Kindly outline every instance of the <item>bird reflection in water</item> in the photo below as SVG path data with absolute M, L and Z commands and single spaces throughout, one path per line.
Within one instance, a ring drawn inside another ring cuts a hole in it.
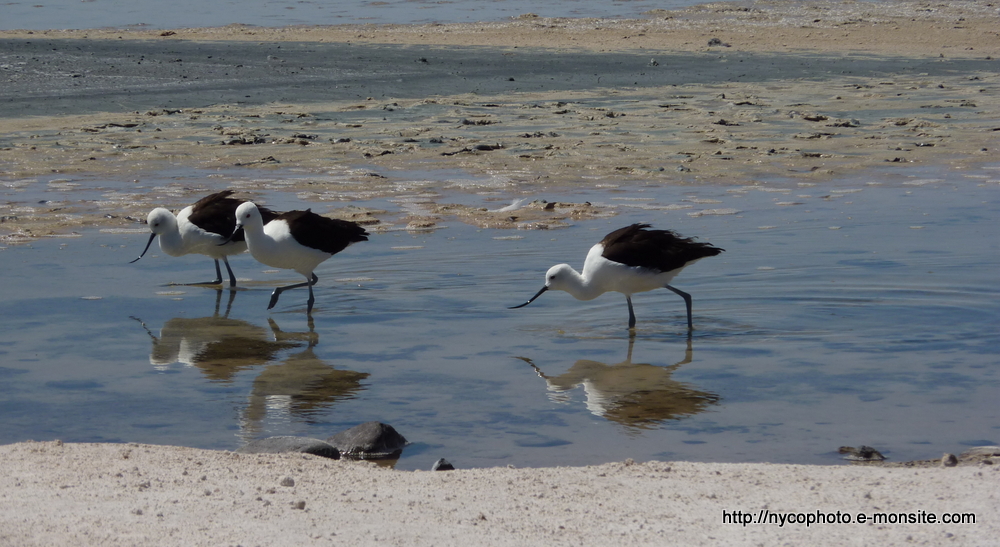
M 703 412 L 721 399 L 718 395 L 700 390 L 688 384 L 672 379 L 673 372 L 683 365 L 692 362 L 692 341 L 688 338 L 684 359 L 670 366 L 657 366 L 650 364 L 632 363 L 632 352 L 635 337 L 629 337 L 627 360 L 613 365 L 590 360 L 579 360 L 566 372 L 557 376 L 548 376 L 528 358 L 518 357 L 530 365 L 547 384 L 551 400 L 564 403 L 568 401 L 568 392 L 582 385 L 586 396 L 586 407 L 594 414 L 623 425 L 630 429 L 653 429 L 665 421 L 679 419 Z
M 167 370 L 174 362 L 196 367 L 210 380 L 220 382 L 229 382 L 238 371 L 274 361 L 280 351 L 302 346 L 301 342 L 274 339 L 268 330 L 245 321 L 228 317 L 237 291 L 229 291 L 229 299 L 224 315 L 219 313 L 223 289 L 217 289 L 215 311 L 212 316 L 196 318 L 177 317 L 166 321 L 160 331 L 159 337 L 155 335 L 137 318 L 152 339 L 150 362 L 156 370 Z
M 165 370 L 175 362 L 198 368 L 209 381 L 231 383 L 239 371 L 264 366 L 253 382 L 247 406 L 240 414 L 241 436 L 248 440 L 257 436 L 265 429 L 264 422 L 288 422 L 293 418 L 305 420 L 338 401 L 352 398 L 365 388 L 363 382 L 370 374 L 334 368 L 315 355 L 314 350 L 319 341 L 312 317 L 308 319 L 308 332 L 284 332 L 273 319 L 268 319 L 269 329 L 245 321 L 228 317 L 237 291 L 231 291 L 225 313 L 219 314 L 223 289 L 218 289 L 214 314 L 208 317 L 194 318 L 177 317 L 166 321 L 157 337 L 138 317 L 132 317 L 141 324 L 152 340 L 150 363 L 159 370 Z M 304 350 L 282 357 L 283 352 L 304 346 Z
M 307 349 L 289 356 L 279 363 L 267 366 L 254 380 L 248 404 L 242 416 L 242 436 L 247 440 L 257 437 L 263 429 L 265 421 L 278 421 L 289 420 L 294 416 L 307 421 L 321 410 L 333 405 L 337 401 L 351 399 L 365 388 L 363 382 L 370 374 L 350 370 L 336 369 L 317 357 L 313 351 L 319 336 L 313 331 L 313 320 L 309 317 L 309 333 L 284 333 L 270 317 L 268 321 L 276 340 L 307 341 Z

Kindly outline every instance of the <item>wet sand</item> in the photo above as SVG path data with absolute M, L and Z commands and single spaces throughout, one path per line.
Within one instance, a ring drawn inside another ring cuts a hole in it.
M 174 31 L 64 31 L 0 33 L 0 118 L 1 237 L 7 244 L 99 226 L 138 227 L 153 203 L 177 207 L 234 182 L 245 192 L 285 191 L 349 217 L 351 200 L 404 195 L 408 173 L 459 169 L 491 182 L 490 190 L 510 197 L 562 188 L 676 184 L 768 185 L 826 181 L 879 166 L 965 165 L 994 160 L 1000 131 L 997 8 L 982 2 L 823 3 L 796 7 L 766 2 L 749 7 L 717 4 L 630 21 L 542 19 L 527 15 L 505 24 L 392 27 L 178 29 Z M 0 446 L 0 543 L 16 545 L 67 543 L 90 545 L 322 545 L 339 542 L 422 545 L 642 544 L 877 543 L 988 545 L 998 536 L 997 465 L 909 468 L 750 464 L 618 463 L 582 468 L 460 470 L 452 473 L 402 472 L 300 456 L 245 456 L 177 447 L 49 442 Z M 977 525 L 897 524 L 751 525 L 723 524 L 723 511 L 759 512 L 976 513 Z M 392 220 L 426 226 L 449 217 L 495 228 L 533 228 L 608 213 L 582 204 L 524 212 L 531 221 L 440 202 L 431 213 Z M 180 166 L 212 173 L 198 186 L 179 184 L 144 193 L 128 193 L 129 181 Z M 36 198 L 48 188 L 83 195 L 95 179 L 113 188 L 100 196 L 52 205 Z M 303 176 L 290 183 L 279 180 L 289 170 Z
M 341 208 L 352 200 L 398 196 L 413 191 L 412 174 L 459 170 L 486 182 L 460 192 L 494 191 L 512 198 L 562 188 L 703 184 L 771 185 L 834 180 L 871 168 L 946 164 L 959 170 L 970 163 L 994 160 L 1000 131 L 999 43 L 997 9 L 978 1 L 929 6 L 917 2 L 786 4 L 765 2 L 748 7 L 714 4 L 682 11 L 649 13 L 649 19 L 616 21 L 522 18 L 506 23 L 474 25 L 179 29 L 174 31 L 60 31 L 0 33 L 5 82 L 1 88 L 0 177 L 12 191 L 0 206 L 0 235 L 11 241 L 99 225 L 136 226 L 154 204 L 178 207 L 221 187 L 295 192 L 302 199 Z M 425 228 L 450 217 L 492 228 L 549 228 L 608 212 L 574 207 L 535 211 L 514 219 L 440 201 L 426 214 L 401 220 Z M 128 192 L 131 181 L 180 166 L 217 175 L 197 187 L 182 185 L 156 192 Z M 104 197 L 51 205 L 17 200 L 18 194 L 87 189 L 86 177 L 113 181 Z M 292 171 L 305 175 L 294 180 L 238 182 L 242 179 L 279 177 Z

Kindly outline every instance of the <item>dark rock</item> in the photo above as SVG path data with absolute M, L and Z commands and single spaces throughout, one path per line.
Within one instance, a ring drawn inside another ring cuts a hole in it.
M 884 461 L 885 457 L 877 450 L 869 446 L 862 445 L 862 446 L 855 448 L 856 447 L 843 446 L 839 448 L 838 452 L 845 455 L 844 459 L 855 461 L 863 461 L 867 462 L 878 461 Z
M 337 448 L 326 442 L 318 439 L 304 437 L 286 436 L 277 436 L 254 440 L 234 452 L 245 454 L 272 453 L 305 453 L 333 459 L 340 459 L 341 455 Z
M 444 458 L 441 458 L 435 462 L 432 467 L 432 471 L 449 471 L 455 469 L 453 465 Z
M 334 435 L 327 439 L 328 443 L 337 448 L 344 457 L 360 459 L 389 459 L 398 457 L 407 443 L 406 439 L 391 426 L 380 422 L 373 421 L 364 423 Z

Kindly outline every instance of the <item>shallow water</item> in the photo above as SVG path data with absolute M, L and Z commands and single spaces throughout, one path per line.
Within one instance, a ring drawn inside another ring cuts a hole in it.
M 839 445 L 873 445 L 894 461 L 931 457 L 999 440 L 1000 300 L 995 279 L 1000 260 L 1000 170 L 993 166 L 974 171 L 929 170 L 914 177 L 887 171 L 861 179 L 809 186 L 774 181 L 767 187 L 621 187 L 536 198 L 614 204 L 618 216 L 549 231 L 480 230 L 451 220 L 433 232 L 375 234 L 320 266 L 313 325 L 305 319 L 305 291 L 287 291 L 273 311 L 264 310 L 274 285 L 296 281 L 295 274 L 271 271 L 244 255 L 231 261 L 242 286 L 237 292 L 164 284 L 213 278 L 211 260 L 202 257 L 171 258 L 154 251 L 133 265 L 147 235 L 110 230 L 0 249 L 5 272 L 0 297 L 0 443 L 34 440 L 138 442 L 234 450 L 248 439 L 273 435 L 325 437 L 367 420 L 389 422 L 411 441 L 396 467 L 403 469 L 427 468 L 441 456 L 460 467 L 580 465 L 624 459 L 837 463 Z M 636 295 L 637 334 L 629 339 L 624 299 L 613 293 L 586 303 L 556 291 L 519 310 L 507 310 L 537 292 L 547 267 L 561 261 L 579 268 L 588 248 L 613 228 L 641 220 L 696 236 L 727 250 L 687 269 L 674 283 L 693 295 L 696 331 L 687 339 L 682 301 L 667 290 Z M 293 195 L 274 192 L 267 201 L 280 210 L 299 202 Z M 464 194 L 461 200 L 498 207 L 491 197 Z M 356 204 L 403 209 L 412 203 L 380 201 Z
M 118 0 L 49 0 L 43 3 L 16 0 L 3 3 L 3 16 L 0 20 L 0 29 L 45 29 L 122 27 L 139 26 L 147 28 L 212 27 L 237 23 L 262 26 L 364 24 L 450 23 L 496 21 L 530 13 L 546 17 L 592 17 L 637 18 L 644 12 L 654 9 L 678 9 L 704 2 L 700 0 L 586 0 L 559 0 L 542 4 L 525 0 L 445 0 L 339 0 L 335 2 L 300 0 L 266 0 L 206 2 L 191 0 L 175 0 L 169 4 L 141 0 L 125 2 Z

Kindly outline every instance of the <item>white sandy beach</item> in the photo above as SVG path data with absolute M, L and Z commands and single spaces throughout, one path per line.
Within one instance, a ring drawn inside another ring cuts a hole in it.
M 0 447 L 0 544 L 12 546 L 85 545 L 159 546 L 444 545 L 909 545 L 995 545 L 1000 533 L 1000 466 L 980 464 L 947 468 L 906 468 L 669 462 L 617 463 L 577 468 L 494 469 L 401 472 L 366 463 L 335 461 L 308 455 L 248 455 L 167 446 L 28 442 Z M 929 520 L 975 518 L 975 524 L 929 524 Z M 738 520 L 763 517 L 775 522 L 739 524 Z M 881 521 L 858 523 L 860 515 Z

